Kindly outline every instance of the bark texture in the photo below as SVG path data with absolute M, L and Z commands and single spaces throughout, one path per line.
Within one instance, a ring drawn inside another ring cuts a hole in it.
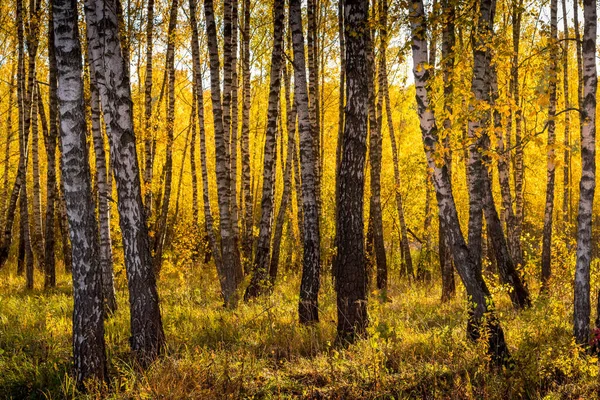
M 365 335 L 368 322 L 367 309 L 367 276 L 364 246 L 363 201 L 365 174 L 364 173 L 368 124 L 369 77 L 368 52 L 371 40 L 368 23 L 369 13 L 369 2 L 364 0 L 344 0 L 344 9 L 346 52 L 346 99 L 345 126 L 342 144 L 342 154 L 339 173 L 339 199 L 336 232 L 337 253 L 334 266 L 335 288 L 337 295 L 337 306 L 338 322 L 337 331 L 339 339 L 351 341 L 358 337 Z
M 100 381 L 107 379 L 107 364 L 105 352 L 101 276 L 98 255 L 98 229 L 95 216 L 91 184 L 91 175 L 87 151 L 81 53 L 77 21 L 77 6 L 75 0 L 56 0 L 52 2 L 55 35 L 54 42 L 58 66 L 58 100 L 59 104 L 64 190 L 66 200 L 70 234 L 73 245 L 73 286 L 74 300 L 73 323 L 73 347 L 75 380 L 81 388 L 90 378 Z
M 592 254 L 592 208 L 595 189 L 596 167 L 595 159 L 596 151 L 596 103 L 597 83 L 596 60 L 597 13 L 595 0 L 584 0 L 584 27 L 582 51 L 583 71 L 583 99 L 581 111 L 581 155 L 582 173 L 580 183 L 580 189 L 577 224 L 577 242 L 574 293 L 574 334 L 577 344 L 587 345 L 590 332 L 590 265 Z

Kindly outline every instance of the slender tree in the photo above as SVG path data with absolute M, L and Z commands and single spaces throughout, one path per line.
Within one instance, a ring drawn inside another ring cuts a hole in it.
M 582 173 L 581 177 L 577 225 L 577 242 L 574 293 L 574 334 L 576 342 L 581 345 L 587 345 L 590 332 L 590 274 L 592 226 L 592 210 L 595 188 L 596 166 L 595 160 L 596 150 L 596 102 L 597 82 L 596 59 L 597 13 L 596 7 L 598 3 L 594 0 L 585 0 L 583 4 L 584 18 L 584 28 L 582 49 L 583 73 L 583 99 L 580 119 L 582 127 L 581 142 L 581 155 Z
M 116 311 L 117 307 L 114 280 L 112 246 L 110 231 L 110 216 L 109 193 L 107 173 L 105 147 L 101 124 L 101 110 L 98 87 L 97 87 L 95 66 L 91 63 L 90 66 L 90 97 L 91 119 L 91 129 L 95 159 L 96 173 L 95 171 L 99 230 L 99 254 L 100 266 L 102 273 L 102 288 L 105 307 L 107 315 L 109 315 Z M 88 53 L 91 47 L 88 46 Z
M 77 20 L 77 5 L 75 0 L 54 0 L 52 4 L 54 25 L 54 43 L 58 68 L 58 98 L 61 126 L 63 176 L 70 234 L 73 245 L 73 286 L 74 300 L 73 323 L 73 347 L 75 380 L 81 387 L 90 379 L 95 379 L 101 382 L 107 378 L 107 362 L 105 352 L 101 276 L 98 255 L 98 229 L 95 216 L 91 187 L 91 174 L 87 152 L 82 70 L 82 62 Z
M 161 207 L 154 240 L 154 266 L 156 275 L 160 272 L 162 264 L 162 257 L 166 238 L 169 207 L 171 199 L 173 168 L 173 154 L 175 111 L 175 37 L 177 25 L 178 0 L 173 0 L 171 5 L 167 38 L 166 66 L 168 73 L 168 102 L 166 124 L 166 128 L 167 140 L 165 154 L 166 152 L 164 187 L 164 191 L 160 203 Z
M 206 0 L 204 5 L 209 55 L 211 90 L 214 126 L 217 186 L 220 222 L 222 270 L 220 274 L 221 290 L 226 305 L 236 305 L 234 295 L 242 279 L 242 272 L 240 256 L 237 246 L 237 240 L 233 229 L 231 215 L 231 185 L 229 149 L 229 120 L 225 120 L 222 109 L 220 82 L 220 64 L 213 4 L 213 0 Z
M 385 293 L 387 289 L 387 260 L 385 250 L 381 197 L 382 139 L 382 111 L 384 99 L 384 91 L 381 84 L 381 79 L 379 79 L 379 90 L 376 97 L 375 89 L 376 87 L 376 74 L 374 40 L 370 40 L 368 52 L 368 65 L 370 82 L 369 87 L 369 121 L 370 183 L 371 187 L 370 210 L 369 220 L 373 230 L 373 236 L 376 264 L 376 278 L 377 288 Z M 381 69 L 387 67 L 380 62 L 379 65 L 380 70 L 379 74 L 380 78 L 382 74 Z M 380 22 L 386 22 L 381 21 L 383 10 L 380 10 Z M 370 34 L 372 39 L 375 36 L 373 30 Z
M 563 166 L 563 182 L 562 217 L 563 223 L 570 223 L 571 221 L 571 167 L 571 132 L 570 127 L 571 121 L 569 112 L 566 112 L 564 117 Z M 562 52 L 563 86 L 564 106 L 565 110 L 570 108 L 569 70 L 568 66 L 569 54 L 569 28 L 567 15 L 566 0 L 562 0 L 563 30 L 565 39 L 562 45 Z
M 250 118 L 251 96 L 251 87 L 250 80 L 251 76 L 250 59 L 250 0 L 243 0 L 243 19 L 242 42 L 242 114 L 241 141 L 241 158 L 242 174 L 241 181 L 242 201 L 244 213 L 243 224 L 242 252 L 246 264 L 252 259 L 253 227 L 253 199 L 251 187 L 250 148 Z
M 153 52 L 154 4 L 154 0 L 148 0 L 146 20 L 146 67 L 144 101 L 144 116 L 145 120 L 144 127 L 144 155 L 145 159 L 144 168 L 144 184 L 145 200 L 144 198 L 146 217 L 149 218 L 152 212 L 152 189 L 153 167 L 153 149 L 152 126 L 152 97 L 153 75 Z
M 204 115 L 204 99 L 202 83 L 202 73 L 200 59 L 200 50 L 199 46 L 196 4 L 195 0 L 189 0 L 190 18 L 190 22 L 192 33 L 191 39 L 193 63 L 194 89 L 194 93 L 196 105 L 197 119 L 199 128 L 200 158 L 203 193 L 203 205 L 205 226 L 208 248 L 207 254 L 213 254 L 217 269 L 222 276 L 222 268 L 220 254 L 214 232 L 214 225 L 210 202 L 208 183 L 208 170 L 206 152 L 206 147 Z
M 318 183 L 316 166 L 317 158 L 317 150 L 314 137 L 316 133 L 313 128 L 309 111 L 309 101 L 307 88 L 305 47 L 300 0 L 289 0 L 289 15 L 292 34 L 294 75 L 294 91 L 296 102 L 298 120 L 300 160 L 294 164 L 301 168 L 301 189 L 300 193 L 302 206 L 303 266 L 300 290 L 299 317 L 301 323 L 308 324 L 318 322 L 319 318 L 318 299 L 318 294 L 320 286 L 320 243 L 319 212 L 317 200 Z
M 261 203 L 261 216 L 259 228 L 259 234 L 254 262 L 252 279 L 245 293 L 245 300 L 258 296 L 269 287 L 269 277 L 271 242 L 274 207 L 276 163 L 277 153 L 276 149 L 277 137 L 281 82 L 281 74 L 283 58 L 284 7 L 285 1 L 279 0 L 274 2 L 273 13 L 273 35 L 274 41 L 271 62 L 266 136 L 264 148 L 263 171 L 263 183 Z
M 414 0 L 411 7 L 410 18 L 412 41 L 413 71 L 416 89 L 416 100 L 423 142 L 428 165 L 431 170 L 439 209 L 439 215 L 442 220 L 448 243 L 452 250 L 452 256 L 459 274 L 473 305 L 470 314 L 467 332 L 470 339 L 474 340 L 481 337 L 483 317 L 487 312 L 486 325 L 489 351 L 496 362 L 503 362 L 509 355 L 509 351 L 506 345 L 502 328 L 493 311 L 493 301 L 489 291 L 482 277 L 480 267 L 465 241 L 462 233 L 452 192 L 452 186 L 449 177 L 447 167 L 436 163 L 436 156 L 441 150 L 434 113 L 430 105 L 428 83 L 430 72 L 428 65 L 428 57 L 426 35 L 426 23 L 424 9 L 422 0 Z
M 550 54 L 549 83 L 548 87 L 549 93 L 548 118 L 547 159 L 547 178 L 542 247 L 542 256 L 541 275 L 542 287 L 547 290 L 549 281 L 551 274 L 551 256 L 552 228 L 554 205 L 554 190 L 556 163 L 555 139 L 555 121 L 557 97 L 557 65 L 558 51 L 557 23 L 557 16 L 558 0 L 551 0 L 550 5 L 551 12 L 550 25 Z

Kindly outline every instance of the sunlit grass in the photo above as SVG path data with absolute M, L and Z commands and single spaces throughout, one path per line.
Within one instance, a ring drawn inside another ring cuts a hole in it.
M 216 275 L 210 267 L 177 268 L 167 263 L 159 282 L 162 312 L 168 347 L 165 355 L 143 373 L 132 362 L 128 347 L 128 318 L 126 286 L 122 276 L 117 279 L 119 311 L 106 322 L 106 341 L 110 367 L 109 398 L 185 399 L 242 398 L 328 398 L 351 399 L 376 398 L 587 398 L 594 397 L 599 386 L 597 358 L 583 354 L 574 346 L 571 336 L 571 301 L 568 290 L 557 289 L 549 299 L 536 299 L 532 308 L 522 312 L 514 312 L 507 297 L 495 287 L 497 307 L 515 363 L 513 370 L 491 368 L 483 345 L 465 340 L 465 296 L 461 289 L 453 301 L 441 305 L 439 285 L 405 283 L 394 278 L 388 294 L 390 301 L 381 303 L 379 293 L 371 292 L 369 337 L 347 348 L 338 347 L 335 342 L 336 315 L 334 294 L 329 275 L 322 278 L 320 324 L 306 328 L 297 322 L 298 278 L 284 275 L 272 295 L 231 310 L 222 308 Z M 60 274 L 58 288 L 45 293 L 38 285 L 34 291 L 25 290 L 23 277 L 15 277 L 12 267 L 0 273 L 0 398 L 70 398 L 76 396 L 70 376 L 72 299 L 68 274 Z

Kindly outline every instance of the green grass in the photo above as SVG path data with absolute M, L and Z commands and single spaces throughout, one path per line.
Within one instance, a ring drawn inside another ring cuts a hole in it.
M 571 332 L 571 296 L 569 287 L 556 289 L 549 299 L 535 299 L 533 308 L 519 313 L 513 311 L 502 287 L 494 287 L 498 312 L 516 365 L 512 370 L 491 368 L 483 343 L 471 343 L 465 339 L 466 303 L 461 289 L 453 301 L 441 305 L 439 285 L 408 284 L 392 279 L 388 302 L 381 302 L 377 293 L 371 292 L 369 306 L 370 318 L 369 337 L 345 349 L 335 345 L 336 321 L 335 298 L 329 277 L 324 277 L 321 297 L 321 322 L 315 327 L 304 327 L 296 321 L 299 279 L 285 276 L 280 279 L 273 295 L 231 310 L 222 309 L 215 272 L 205 265 L 179 271 L 167 264 L 159 282 L 162 312 L 168 345 L 167 353 L 144 373 L 135 367 L 128 348 L 128 325 L 127 295 L 122 270 L 117 270 L 119 311 L 106 323 L 106 338 L 110 378 L 108 397 L 118 399 L 320 398 L 359 399 L 425 398 L 429 399 L 596 398 L 599 387 L 597 358 L 583 354 L 573 343 Z M 69 276 L 60 274 L 58 288 L 48 292 L 38 289 L 26 291 L 23 279 L 6 269 L 0 273 L 0 398 L 27 398 L 58 399 L 77 397 L 70 374 L 72 301 Z M 88 394 L 89 399 L 100 395 Z

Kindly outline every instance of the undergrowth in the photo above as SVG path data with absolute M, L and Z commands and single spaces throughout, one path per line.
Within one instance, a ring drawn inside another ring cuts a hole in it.
M 282 276 L 272 295 L 231 310 L 222 308 L 216 275 L 209 267 L 181 268 L 166 264 L 159 282 L 162 312 L 168 347 L 165 354 L 146 371 L 140 371 L 133 362 L 128 347 L 128 326 L 127 293 L 122 270 L 117 269 L 118 312 L 105 322 L 110 381 L 105 393 L 76 393 L 70 374 L 72 301 L 69 275 L 60 274 L 56 290 L 25 290 L 23 279 L 6 270 L 0 272 L 0 398 L 61 399 L 65 398 L 164 399 L 279 398 L 350 399 L 422 399 L 591 398 L 598 396 L 598 358 L 586 354 L 574 345 L 572 337 L 572 301 L 569 288 L 558 287 L 548 298 L 536 298 L 531 309 L 515 313 L 502 287 L 494 287 L 498 313 L 514 360 L 514 369 L 501 369 L 491 366 L 483 344 L 466 341 L 466 299 L 461 287 L 454 300 L 441 305 L 439 285 L 398 283 L 394 278 L 386 300 L 376 292 L 371 292 L 369 306 L 369 337 L 345 348 L 335 344 L 336 322 L 335 297 L 329 277 L 322 278 L 320 323 L 308 328 L 297 323 L 298 278 Z

